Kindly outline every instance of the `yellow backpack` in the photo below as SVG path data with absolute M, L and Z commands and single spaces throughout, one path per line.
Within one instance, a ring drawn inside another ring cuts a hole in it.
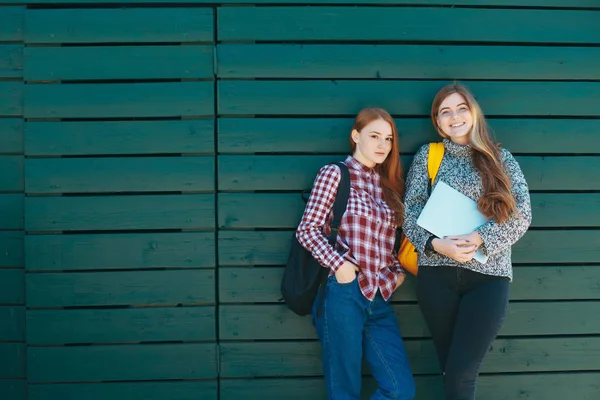
M 403 234 L 400 249 L 398 253 L 398 259 L 402 267 L 407 271 L 416 276 L 418 272 L 417 257 L 417 253 L 414 245 Z M 444 146 L 442 142 L 429 143 L 428 166 L 428 174 L 430 181 L 430 187 L 432 187 L 444 155 Z

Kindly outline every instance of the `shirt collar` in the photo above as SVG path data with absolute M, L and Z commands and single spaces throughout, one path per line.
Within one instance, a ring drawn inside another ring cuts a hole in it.
M 458 144 L 448 139 L 443 139 L 444 146 L 447 152 L 457 157 L 470 157 L 472 152 L 472 147 L 470 144 L 464 145 Z
M 373 175 L 377 174 L 374 168 L 371 168 L 366 166 L 359 161 L 351 155 L 346 158 L 345 163 L 347 165 L 352 168 L 356 170 L 361 171 L 369 175 Z

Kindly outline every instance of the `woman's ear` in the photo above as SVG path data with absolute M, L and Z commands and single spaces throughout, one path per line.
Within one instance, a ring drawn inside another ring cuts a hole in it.
M 359 139 L 359 132 L 355 129 L 353 129 L 351 133 L 352 140 L 356 143 L 358 143 Z

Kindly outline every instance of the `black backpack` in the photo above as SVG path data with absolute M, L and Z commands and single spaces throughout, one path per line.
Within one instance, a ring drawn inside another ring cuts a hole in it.
M 281 285 L 281 292 L 288 307 L 295 313 L 302 316 L 310 314 L 319 289 L 327 279 L 330 269 L 322 266 L 312 257 L 311 253 L 299 243 L 294 233 Z M 331 232 L 328 239 L 329 243 L 335 247 L 340 223 L 346 208 L 350 191 L 350 178 L 347 166 L 342 162 L 337 162 L 342 174 L 333 208 L 333 219 L 331 223 Z

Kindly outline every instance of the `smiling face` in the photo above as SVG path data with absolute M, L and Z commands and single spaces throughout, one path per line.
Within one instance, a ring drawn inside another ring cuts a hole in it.
M 384 162 L 391 151 L 394 137 L 391 125 L 383 119 L 376 119 L 365 126 L 358 132 L 355 128 L 352 132 L 352 139 L 356 145 L 353 155 L 357 160 L 367 167 L 372 168 L 376 165 Z
M 464 97 L 458 93 L 453 93 L 445 98 L 440 105 L 437 112 L 436 121 L 440 129 L 449 139 L 458 144 L 468 144 L 470 141 L 469 134 L 473 126 L 473 116 L 469 105 Z

